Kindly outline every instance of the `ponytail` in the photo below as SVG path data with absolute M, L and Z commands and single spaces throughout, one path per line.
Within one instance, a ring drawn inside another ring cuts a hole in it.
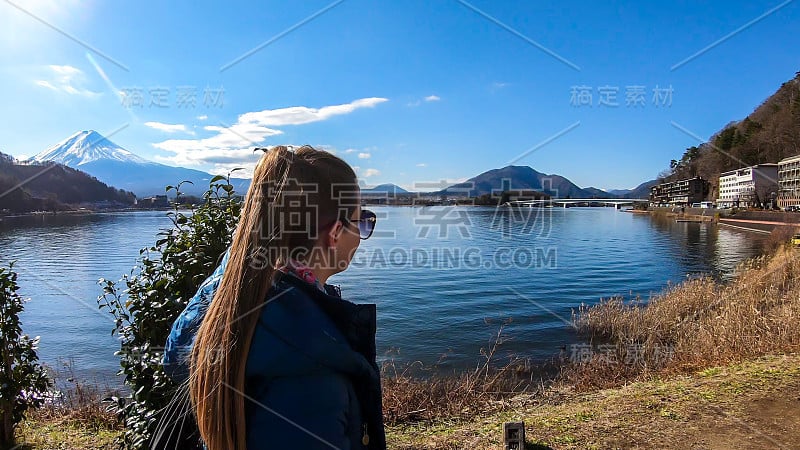
M 320 228 L 343 213 L 352 214 L 357 205 L 350 204 L 353 197 L 336 193 L 344 185 L 350 193 L 358 189 L 355 174 L 348 164 L 332 154 L 305 146 L 293 152 L 283 145 L 267 150 L 256 166 L 252 182 L 245 199 L 238 226 L 231 245 L 229 259 L 220 283 L 196 336 L 191 354 L 189 390 L 201 436 L 209 450 L 246 450 L 245 371 L 252 337 L 267 295 L 273 283 L 277 267 L 291 257 L 312 251 Z

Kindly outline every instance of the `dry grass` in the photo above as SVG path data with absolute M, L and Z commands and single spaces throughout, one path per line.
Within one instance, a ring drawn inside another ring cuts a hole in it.
M 472 370 L 449 374 L 440 373 L 436 367 L 427 369 L 418 364 L 411 364 L 399 371 L 394 361 L 383 364 L 382 371 L 384 417 L 387 425 L 417 422 L 461 421 L 492 412 L 502 407 L 504 400 L 523 393 L 532 394 L 540 393 L 544 390 L 546 366 L 533 367 L 528 360 L 513 359 L 499 366 L 495 360 L 495 353 L 503 341 L 501 327 L 491 348 L 481 352 L 485 359 L 483 363 Z
M 114 413 L 107 411 L 106 406 L 103 402 L 100 390 L 95 386 L 76 384 L 72 390 L 64 393 L 64 397 L 60 400 L 31 411 L 28 415 L 29 420 L 50 422 L 57 421 L 61 424 L 84 428 L 90 430 L 120 430 L 123 426 Z
M 795 233 L 798 232 L 799 227 L 789 226 L 778 226 L 773 229 L 768 237 L 762 242 L 767 253 L 774 253 L 789 242 Z
M 107 386 L 81 380 L 76 376 L 73 360 L 61 362 L 59 367 L 50 370 L 50 377 L 54 382 L 56 392 L 51 401 L 47 402 L 45 406 L 32 412 L 31 419 L 51 421 L 56 418 L 63 423 L 92 430 L 118 430 L 122 428 L 122 424 L 114 413 L 109 411 L 103 399 L 110 395 L 121 395 Z
M 594 354 L 564 370 L 564 378 L 568 383 L 588 388 L 607 387 L 660 372 L 681 372 L 721 364 L 726 364 L 761 355 L 797 351 L 800 347 L 800 260 L 800 252 L 783 245 L 774 255 L 751 259 L 739 267 L 733 280 L 724 284 L 707 277 L 690 280 L 668 289 L 645 304 L 641 300 L 627 303 L 617 298 L 608 300 L 591 307 L 582 307 L 574 320 L 581 331 L 592 343 L 610 346 L 609 354 Z
M 630 383 L 618 388 L 579 393 L 566 386 L 547 390 L 552 394 L 545 398 L 522 395 L 510 401 L 501 411 L 460 423 L 421 423 L 390 427 L 387 431 L 390 449 L 403 450 L 436 449 L 458 449 L 485 450 L 502 448 L 503 422 L 525 421 L 528 449 L 723 449 L 744 448 L 756 450 L 797 448 L 800 437 L 800 417 L 795 413 L 800 405 L 797 392 L 800 387 L 800 355 L 784 355 L 759 358 L 738 364 L 716 367 L 692 373 Z
M 23 443 L 22 449 L 32 448 L 113 448 L 114 439 L 122 431 L 122 423 L 114 413 L 107 411 L 106 406 L 102 401 L 104 396 L 110 389 L 96 384 L 79 381 L 75 377 L 73 364 L 70 360 L 58 368 L 50 370 L 50 377 L 55 381 L 56 391 L 51 399 L 42 407 L 29 411 L 26 418 L 20 425 L 17 431 L 19 442 Z
M 772 256 L 755 258 L 741 265 L 732 281 L 725 284 L 705 276 L 671 286 L 648 302 L 639 299 L 629 303 L 615 297 L 592 307 L 582 306 L 574 318 L 579 330 L 589 341 L 589 353 L 555 368 L 532 367 L 528 361 L 515 360 L 503 365 L 496 365 L 493 357 L 502 340 L 502 327 L 493 347 L 485 354 L 486 362 L 474 370 L 452 374 L 446 374 L 412 365 L 399 371 L 393 362 L 383 366 L 385 418 L 388 425 L 423 423 L 456 423 L 493 413 L 506 407 L 508 400 L 522 394 L 542 399 L 552 397 L 551 385 L 581 391 L 619 386 L 634 381 L 732 363 L 759 356 L 800 351 L 800 252 L 783 245 Z M 786 242 L 782 234 L 776 233 L 776 242 Z

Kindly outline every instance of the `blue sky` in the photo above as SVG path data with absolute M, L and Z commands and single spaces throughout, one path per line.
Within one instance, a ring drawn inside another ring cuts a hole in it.
M 155 161 L 221 173 L 233 167 L 252 167 L 254 145 L 311 144 L 335 151 L 353 165 L 367 184 L 393 182 L 413 190 L 415 183 L 455 182 L 510 163 L 528 165 L 541 172 L 562 174 L 582 187 L 629 188 L 654 177 L 685 150 L 729 123 L 745 116 L 800 69 L 800 2 L 634 2 L 491 2 L 486 0 L 245 2 L 89 2 L 69 0 L 0 1 L 0 90 L 4 106 L 0 111 L 0 151 L 30 157 L 79 130 L 94 129 L 136 154 Z

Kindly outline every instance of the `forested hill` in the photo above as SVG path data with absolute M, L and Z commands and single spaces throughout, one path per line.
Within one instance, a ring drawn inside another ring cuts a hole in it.
M 680 160 L 672 160 L 668 171 L 661 175 L 668 180 L 680 179 L 699 175 L 712 182 L 711 199 L 717 195 L 718 176 L 722 172 L 760 163 L 776 163 L 783 158 L 800 154 L 800 71 L 792 79 L 786 82 L 772 95 L 743 120 L 731 123 L 715 134 L 708 142 L 696 147 L 689 147 Z
M 94 206 L 117 207 L 132 205 L 135 200 L 135 194 L 110 187 L 84 172 L 56 163 L 34 164 L 21 164 L 9 155 L 0 153 L 0 211 L 18 213 L 36 211 L 53 211 L 74 209 L 79 206 Z

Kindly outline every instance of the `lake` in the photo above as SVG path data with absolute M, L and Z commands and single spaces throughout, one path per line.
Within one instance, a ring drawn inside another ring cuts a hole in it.
M 605 208 L 498 209 L 487 207 L 373 207 L 379 218 L 374 237 L 362 242 L 349 269 L 328 281 L 341 286 L 343 297 L 356 302 L 373 302 L 378 304 L 378 351 L 382 359 L 393 358 L 401 364 L 417 361 L 449 368 L 474 367 L 481 359 L 481 349 L 490 347 L 502 325 L 504 340 L 500 353 L 543 359 L 553 356 L 577 340 L 569 323 L 573 310 L 583 303 L 590 304 L 612 296 L 647 298 L 670 284 L 704 273 L 725 280 L 742 260 L 760 253 L 763 237 L 707 223 L 683 223 Z M 41 216 L 5 219 L 0 225 L 0 259 L 3 264 L 15 259 L 22 295 L 30 298 L 22 317 L 24 332 L 41 338 L 39 354 L 43 362 L 56 368 L 70 361 L 78 378 L 116 386 L 118 341 L 110 333 L 113 325 L 110 314 L 97 308 L 98 278 L 118 279 L 134 267 L 140 248 L 153 244 L 159 229 L 171 225 L 163 210 L 71 216 Z

